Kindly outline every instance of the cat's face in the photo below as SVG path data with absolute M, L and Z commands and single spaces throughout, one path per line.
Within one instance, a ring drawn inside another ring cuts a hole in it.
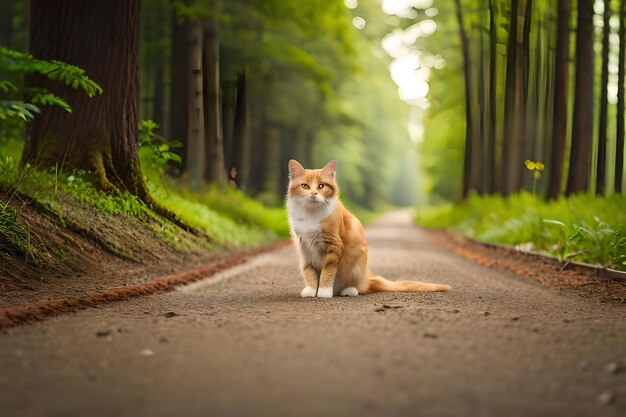
M 313 209 L 320 206 L 329 204 L 332 200 L 337 198 L 338 194 L 338 189 L 335 177 L 336 161 L 330 161 L 323 169 L 304 169 L 301 164 L 292 159 L 289 163 L 290 176 L 290 180 L 288 192 L 288 198 L 298 202 L 308 208 Z

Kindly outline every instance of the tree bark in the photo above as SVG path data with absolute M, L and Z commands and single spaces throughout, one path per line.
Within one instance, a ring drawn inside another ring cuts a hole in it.
M 614 190 L 617 194 L 622 192 L 622 182 L 624 163 L 624 147 L 625 125 L 625 90 L 626 54 L 626 3 L 622 2 L 620 8 L 619 20 L 620 24 L 619 29 L 619 42 L 620 46 L 619 50 L 618 67 L 618 92 L 617 115 L 616 142 L 615 177 L 614 184 Z
M 469 48 L 469 43 L 463 23 L 463 15 L 461 7 L 460 0 L 455 0 L 457 21 L 459 28 L 459 33 L 461 41 L 463 60 L 464 73 L 466 126 L 465 137 L 464 164 L 463 174 L 462 197 L 463 199 L 467 198 L 472 187 L 473 181 L 473 175 L 472 156 L 474 151 L 473 146 L 473 122 L 472 111 L 471 88 L 471 78 Z
M 571 0 L 558 0 L 557 23 L 557 39 L 555 55 L 554 80 L 553 123 L 552 144 L 549 168 L 550 172 L 549 183 L 547 194 L 548 199 L 556 199 L 560 195 L 563 177 L 563 167 L 566 143 L 568 115 L 567 109 L 568 105 L 568 93 L 569 65 Z
M 489 195 L 495 193 L 497 189 L 496 172 L 496 83 L 497 67 L 496 69 L 497 43 L 495 21 L 495 16 L 493 0 L 489 0 L 489 37 L 490 41 L 489 56 L 489 65 L 488 112 L 489 112 L 487 133 L 488 139 L 485 151 L 486 155 L 486 161 L 485 174 L 487 177 L 487 187 L 486 191 Z
M 239 188 L 245 188 L 250 166 L 249 143 L 249 105 L 247 97 L 247 92 L 246 75 L 243 70 L 237 77 L 236 97 L 233 134 L 233 164 L 230 177 L 236 183 Z
M 14 4 L 14 0 L 0 0 L 0 10 L 2 10 L 2 13 L 0 13 L 0 45 L 10 48 L 12 47 L 13 31 Z
M 23 162 L 42 167 L 58 165 L 63 168 L 80 168 L 97 171 L 103 189 L 125 189 L 145 200 L 148 196 L 141 173 L 138 155 L 138 56 L 140 5 L 139 0 L 118 0 L 86 2 L 78 0 L 31 0 L 31 13 L 30 51 L 36 58 L 48 60 L 55 59 L 74 64 L 84 69 L 93 80 L 100 84 L 104 91 L 102 95 L 90 98 L 83 92 L 72 89 L 59 82 L 53 82 L 40 77 L 32 77 L 30 86 L 47 88 L 59 96 L 65 97 L 74 110 L 71 114 L 55 107 L 46 107 L 34 121 L 23 154 Z
M 189 77 L 190 71 L 188 67 L 189 63 L 189 44 L 187 40 L 188 27 L 188 22 L 179 20 L 175 13 L 172 15 L 171 32 L 171 52 L 170 71 L 171 75 L 169 115 L 167 137 L 181 142 L 183 146 L 177 150 L 182 158 L 182 169 L 186 171 L 187 163 L 186 151 L 188 146 L 187 134 L 188 136 L 188 103 Z
M 611 8 L 610 1 L 605 1 L 604 4 L 603 32 L 602 45 L 602 55 L 601 82 L 600 86 L 601 90 L 600 100 L 599 123 L 598 151 L 597 158 L 596 195 L 604 195 L 606 178 L 606 156 L 607 134 L 608 91 L 609 61 L 609 46 L 610 26 Z
M 566 195 L 588 191 L 589 181 L 593 130 L 594 72 L 594 53 L 593 49 L 594 37 L 593 14 L 593 0 L 578 0 L 578 20 L 576 46 L 576 64 L 574 109 L 572 131 L 572 139 Z
M 224 148 L 221 107 L 220 90 L 219 53 L 219 27 L 217 18 L 211 18 L 207 23 L 204 32 L 203 53 L 205 74 L 204 115 L 205 121 L 206 155 L 205 177 L 208 182 L 213 182 L 223 186 L 226 182 L 226 176 L 224 156 Z
M 189 45 L 188 64 L 188 101 L 187 105 L 188 111 L 187 158 L 187 170 L 189 177 L 189 184 L 191 188 L 197 190 L 203 187 L 205 183 L 205 170 L 206 156 L 204 114 L 202 55 L 203 47 L 202 43 L 203 39 L 203 31 L 200 22 L 197 20 L 189 23 L 187 40 Z
M 523 65 L 523 59 L 522 36 L 519 36 L 519 0 L 512 0 L 509 38 L 507 48 L 507 60 L 505 90 L 505 115 L 501 173 L 502 177 L 501 192 L 506 196 L 519 189 L 521 185 L 521 176 L 523 165 L 522 157 L 523 147 L 522 127 L 523 123 L 523 74 L 521 69 Z

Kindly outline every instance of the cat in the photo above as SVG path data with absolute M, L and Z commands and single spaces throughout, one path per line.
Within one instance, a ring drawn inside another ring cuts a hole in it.
M 301 297 L 331 298 L 336 295 L 349 296 L 379 292 L 392 292 L 396 291 L 411 292 L 434 291 L 447 291 L 451 289 L 450 285 L 425 283 L 413 281 L 390 281 L 380 276 L 372 275 L 368 265 L 368 249 L 363 227 L 359 220 L 344 207 L 339 198 L 339 189 L 335 179 L 336 161 L 330 161 L 321 169 L 304 169 L 300 163 L 293 159 L 289 161 L 290 177 L 286 202 L 292 238 L 298 251 L 301 272 L 304 279 L 305 287 L 301 292 Z

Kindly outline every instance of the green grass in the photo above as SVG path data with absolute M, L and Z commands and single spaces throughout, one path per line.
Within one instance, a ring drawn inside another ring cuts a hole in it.
M 269 208 L 232 188 L 221 189 L 213 185 L 198 193 L 193 193 L 173 180 L 165 178 L 163 167 L 154 163 L 155 157 L 145 150 L 140 154 L 145 176 L 151 192 L 157 202 L 177 215 L 185 223 L 206 232 L 213 242 L 226 247 L 242 247 L 264 243 L 288 235 L 288 225 L 283 207 Z M 107 194 L 96 187 L 97 180 L 92 173 L 80 170 L 64 172 L 54 167 L 44 171 L 21 166 L 19 162 L 23 142 L 0 137 L 0 189 L 10 196 L 15 192 L 33 198 L 33 207 L 45 207 L 47 211 L 56 213 L 60 224 L 66 226 L 65 202 L 68 197 L 105 213 L 114 214 L 124 213 L 134 217 L 147 220 L 148 227 L 171 246 L 192 250 L 175 236 L 176 231 L 169 227 L 139 199 L 128 193 Z M 25 225 L 21 225 L 22 238 L 19 242 L 28 242 L 23 233 L 31 233 Z M 26 247 L 17 245 L 19 253 L 31 257 Z
M 42 255 L 46 252 L 44 244 L 32 234 L 29 228 L 21 222 L 16 211 L 6 203 L 0 201 L 0 248 L 5 252 L 14 253 L 23 256 L 27 261 L 35 263 L 40 263 L 43 257 Z
M 564 260 L 569 259 L 601 265 L 621 270 L 626 270 L 626 195 L 614 195 L 602 198 L 591 195 L 579 195 L 547 202 L 527 192 L 523 192 L 506 199 L 498 196 L 471 197 L 463 204 L 447 204 L 419 209 L 416 215 L 417 223 L 426 227 L 445 228 L 469 237 L 489 242 L 512 245 L 524 244 L 533 250 L 545 252 Z

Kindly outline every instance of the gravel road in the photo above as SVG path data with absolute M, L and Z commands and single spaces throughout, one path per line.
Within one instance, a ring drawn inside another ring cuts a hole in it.
M 372 270 L 390 279 L 411 279 L 452 284 L 451 293 L 391 293 L 325 300 L 300 298 L 301 283 L 292 246 L 259 256 L 244 264 L 171 293 L 134 299 L 55 318 L 38 324 L 5 330 L 0 333 L 0 415 L 6 416 L 518 416 L 626 416 L 626 309 L 623 304 L 601 303 L 554 290 L 513 275 L 474 264 L 435 245 L 419 229 L 412 226 L 408 211 L 393 211 L 367 229 Z

